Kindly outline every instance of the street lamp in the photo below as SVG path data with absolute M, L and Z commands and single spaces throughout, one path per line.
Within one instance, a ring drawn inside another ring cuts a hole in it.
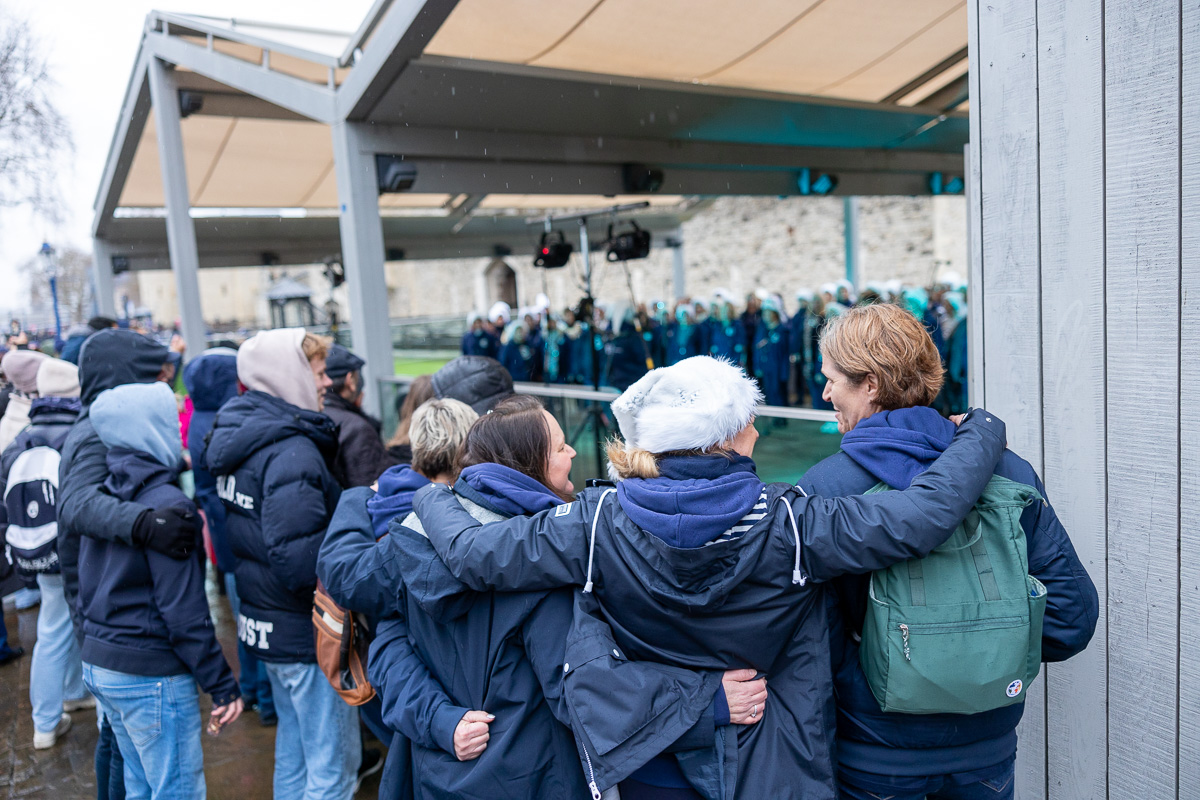
M 47 243 L 43 243 L 39 252 L 40 256 L 44 259 L 45 269 L 49 281 L 55 322 L 56 342 L 62 342 L 62 332 L 57 293 L 57 266 L 56 251 Z

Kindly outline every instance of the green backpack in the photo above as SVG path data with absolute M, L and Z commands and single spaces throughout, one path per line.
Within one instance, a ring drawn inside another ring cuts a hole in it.
M 1019 520 L 1026 506 L 1043 498 L 1033 487 L 993 475 L 972 511 L 947 541 L 924 559 L 913 559 L 873 573 L 860 650 L 860 663 L 881 711 L 917 714 L 943 713 L 974 714 L 1021 702 L 1040 669 L 1042 625 L 1046 603 L 1046 588 L 1029 573 L 1026 537 Z M 881 482 L 867 494 L 891 489 Z

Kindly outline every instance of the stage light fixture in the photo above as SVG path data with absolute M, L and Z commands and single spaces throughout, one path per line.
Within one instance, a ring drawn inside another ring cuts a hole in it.
M 184 90 L 179 92 L 179 96 L 180 114 L 181 118 L 186 118 L 193 114 L 198 113 L 202 110 L 203 104 L 203 95 L 198 92 L 192 91 Z
M 610 262 L 625 261 L 645 258 L 649 256 L 651 245 L 651 233 L 641 228 L 636 222 L 631 220 L 633 230 L 613 236 L 613 226 L 609 226 L 606 260 Z
M 802 168 L 797 178 L 797 186 L 799 194 L 803 196 L 816 195 L 822 196 L 832 194 L 838 183 L 838 176 L 828 173 L 821 173 L 815 172 L 808 168 Z
M 935 195 L 950 194 L 960 194 L 964 191 L 965 185 L 962 176 L 946 175 L 940 172 L 930 173 L 929 180 L 929 186 L 931 194 Z
M 573 250 L 572 244 L 566 241 L 562 231 L 549 231 L 542 234 L 533 264 L 534 267 L 549 269 L 554 268 L 560 268 L 566 265 Z
M 376 159 L 378 190 L 380 194 L 389 193 L 397 193 L 409 190 L 413 185 L 417 176 L 417 170 L 415 165 L 404 160 L 402 156 L 394 155 L 377 154 Z
M 626 193 L 631 194 L 653 193 L 660 190 L 664 181 L 664 174 L 662 170 L 642 164 L 628 163 L 623 166 L 623 182 Z

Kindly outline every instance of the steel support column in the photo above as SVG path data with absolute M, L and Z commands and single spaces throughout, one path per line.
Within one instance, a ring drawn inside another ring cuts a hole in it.
M 156 132 L 163 186 L 169 256 L 176 283 L 181 332 L 188 346 L 188 352 L 193 356 L 206 350 L 206 327 L 203 319 L 198 282 L 198 251 L 194 226 L 190 213 L 190 205 L 183 146 L 178 92 L 172 69 L 158 58 L 151 58 L 148 67 L 151 101 L 156 123 Z
M 686 271 L 683 248 L 683 244 L 681 240 L 670 240 L 668 244 L 672 247 L 673 265 L 673 271 L 672 275 L 673 281 L 672 287 L 675 301 L 686 295 Z
M 379 379 L 394 374 L 385 270 L 385 248 L 379 208 L 375 153 L 363 150 L 361 126 L 366 123 L 338 122 L 331 127 L 340 216 L 339 221 L 343 263 L 350 306 L 353 349 L 367 362 L 363 369 L 364 385 L 364 409 L 378 416 L 382 410 Z
M 854 288 L 856 292 L 860 287 L 861 272 L 860 251 L 860 240 L 858 222 L 858 198 L 854 196 L 843 197 L 845 257 L 845 273 L 846 279 Z
M 107 242 L 100 238 L 93 238 L 93 256 L 94 260 L 92 273 L 96 313 L 111 318 L 116 318 L 116 307 L 114 295 L 114 277 L 111 258 L 113 253 Z

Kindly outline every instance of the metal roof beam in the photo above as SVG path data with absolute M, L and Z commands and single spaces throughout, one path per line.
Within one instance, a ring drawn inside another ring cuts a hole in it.
M 775 146 L 684 140 L 633 139 L 620 137 L 566 136 L 547 134 L 416 127 L 375 123 L 364 133 L 364 143 L 375 153 L 403 154 L 407 158 L 429 158 L 540 161 L 553 163 L 600 164 L 642 163 L 665 167 L 789 168 L 850 169 L 858 171 L 903 172 L 954 172 L 963 169 L 962 154 L 925 151 Z
M 617 195 L 630 193 L 625 184 L 621 165 L 531 162 L 499 162 L 479 160 L 449 160 L 407 159 L 415 165 L 417 174 L 411 189 L 414 193 L 553 194 Z M 672 168 L 664 168 L 664 181 L 659 191 L 665 195 L 735 195 L 790 196 L 799 194 L 797 168 L 759 169 Z M 838 169 L 837 195 L 924 195 L 930 193 L 927 174 L 923 172 L 878 172 Z M 963 168 L 959 159 L 957 169 Z
M 163 33 L 149 33 L 145 38 L 154 55 L 169 63 L 185 68 L 230 87 L 296 113 L 308 119 L 329 124 L 335 122 L 335 107 L 333 90 L 226 55 Z
M 420 56 L 428 44 L 457 4 L 458 0 L 394 0 L 375 27 L 358 60 L 337 91 L 337 112 L 340 119 L 353 120 L 364 119 L 387 89 L 410 61 Z

